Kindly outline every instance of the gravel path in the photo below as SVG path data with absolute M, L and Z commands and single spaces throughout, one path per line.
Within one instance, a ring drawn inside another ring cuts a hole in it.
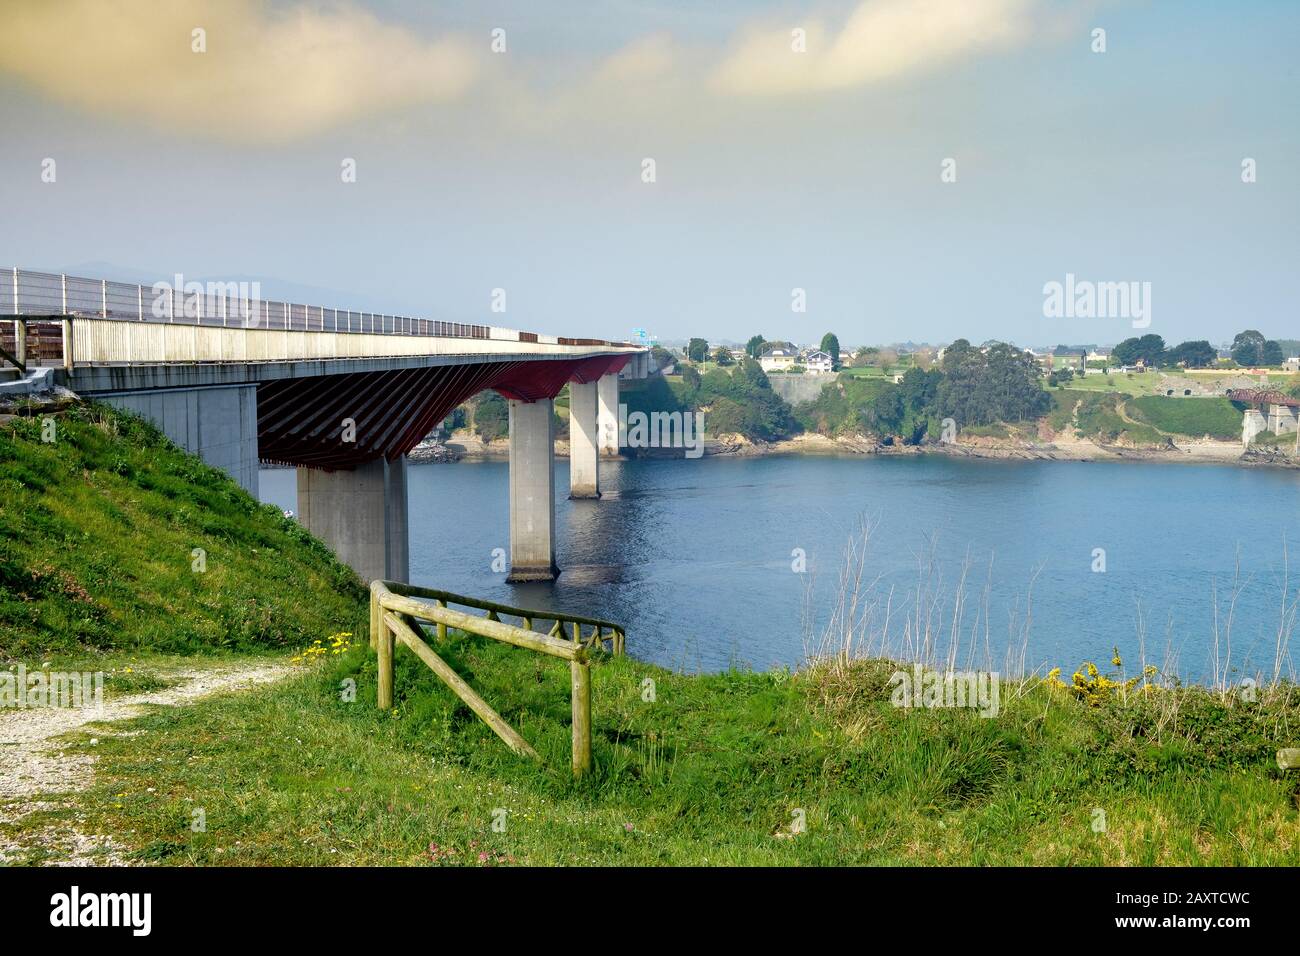
M 26 832 L 18 843 L 3 831 L 34 811 L 71 806 L 65 796 L 88 787 L 94 779 L 94 757 L 84 753 L 69 754 L 58 750 L 57 738 L 91 724 L 124 720 L 144 714 L 150 705 L 179 706 L 220 692 L 244 690 L 281 680 L 294 670 L 287 664 L 265 664 L 162 671 L 159 676 L 180 682 L 163 690 L 106 701 L 102 708 L 0 709 L 0 865 L 23 860 L 37 844 L 52 854 L 51 866 L 125 865 L 121 849 L 110 840 L 86 835 L 77 829 L 75 817 L 64 827 L 48 826 L 38 833 Z

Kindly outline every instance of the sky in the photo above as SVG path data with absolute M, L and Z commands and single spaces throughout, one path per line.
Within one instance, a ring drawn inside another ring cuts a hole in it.
M 843 345 L 1005 339 L 1024 345 L 1111 344 L 1140 333 L 1221 343 L 1247 327 L 1274 338 L 1300 338 L 1295 290 L 1300 256 L 1300 4 L 1293 0 L 1081 2 L 1058 0 L 514 0 L 311 2 L 304 0 L 0 0 L 0 264 L 125 280 L 260 280 L 264 296 L 577 336 L 625 338 L 641 327 L 662 340 L 767 338 L 811 342 L 834 330 Z M 1046 285 L 1132 282 L 1147 291 L 1147 314 L 1045 315 Z

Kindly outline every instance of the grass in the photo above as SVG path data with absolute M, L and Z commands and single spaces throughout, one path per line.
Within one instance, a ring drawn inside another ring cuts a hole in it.
M 28 862 L 47 861 L 38 834 L 63 826 L 111 838 L 134 863 L 183 865 L 836 864 L 1299 864 L 1300 822 L 1293 801 L 1298 781 L 1275 769 L 1272 753 L 1300 738 L 1300 698 L 1289 683 L 1261 691 L 1257 701 L 1202 688 L 1090 693 L 1032 678 L 1003 684 L 996 717 L 959 709 L 905 709 L 892 706 L 889 661 L 835 657 L 802 670 L 685 675 L 626 658 L 599 660 L 593 668 L 593 772 L 578 782 L 569 773 L 569 680 L 564 666 L 491 641 L 454 634 L 435 647 L 539 751 L 540 764 L 513 756 L 409 651 L 398 651 L 395 710 L 376 710 L 375 661 L 364 642 L 365 593 L 327 551 L 283 519 L 134 421 L 91 408 L 63 416 L 59 443 L 45 447 L 29 421 L 6 424 L 0 448 L 5 487 L 4 653 L 112 665 L 119 694 L 164 686 L 175 664 L 207 654 L 287 660 L 327 633 L 356 629 L 358 647 L 307 665 L 283 684 L 217 697 L 73 734 L 58 745 L 66 756 L 95 755 L 97 776 L 91 789 L 46 803 L 0 829 L 30 848 Z M 209 549 L 209 574 L 190 577 L 189 551 L 197 543 Z M 247 603 L 259 609 L 250 619 L 235 612 Z
M 1075 377 L 1069 384 L 1068 389 L 1092 392 L 1118 392 L 1133 396 L 1158 394 L 1160 384 L 1160 374 L 1155 372 L 1135 373 L 1114 372 L 1110 375 L 1089 375 L 1082 378 Z
M 126 651 L 178 654 L 262 651 L 297 647 L 338 629 L 352 629 L 364 591 L 359 581 L 327 549 L 274 507 L 260 504 L 221 473 L 171 445 L 155 428 L 137 419 L 89 404 L 71 409 L 55 418 L 55 442 L 43 442 L 41 420 L 17 418 L 0 427 L 0 632 L 0 659 L 17 660 L 87 652 Z
M 1242 413 L 1227 398 L 1170 397 L 1150 395 L 1133 399 L 1126 404 L 1129 415 L 1166 433 L 1195 437 L 1207 436 L 1222 440 L 1239 439 L 1242 429 Z
M 676 674 L 630 660 L 605 660 L 593 669 L 595 771 L 577 784 L 568 775 L 568 677 L 563 667 L 482 639 L 453 635 L 438 649 L 543 755 L 540 766 L 514 756 L 404 649 L 397 654 L 397 707 L 390 715 L 374 709 L 374 661 L 364 647 L 309 670 L 285 685 L 152 714 L 131 722 L 132 736 L 97 733 L 98 783 L 72 810 L 38 811 L 21 824 L 36 830 L 75 813 L 82 827 L 111 836 L 138 862 L 173 864 L 645 865 L 654 864 L 1294 865 L 1300 862 L 1300 822 L 1291 798 L 1296 786 L 1271 763 L 1274 749 L 1297 734 L 1298 702 L 1288 689 L 1251 704 L 1200 689 L 1170 689 L 1090 704 L 1044 682 L 1004 685 L 1001 712 L 989 720 L 965 710 L 908 710 L 891 706 L 887 661 L 830 662 L 798 673 Z M 204 809 L 206 831 L 191 830 L 194 809 Z M 355 702 L 340 697 L 349 680 L 357 682 Z M 65 750 L 88 753 L 87 733 Z M 1105 832 L 1093 830 L 1101 810 Z
M 1129 396 L 1113 393 L 1084 393 L 1077 413 L 1078 431 L 1081 435 L 1106 443 L 1123 441 L 1136 445 L 1164 445 L 1169 440 L 1160 431 L 1146 424 L 1127 420 L 1121 410 Z

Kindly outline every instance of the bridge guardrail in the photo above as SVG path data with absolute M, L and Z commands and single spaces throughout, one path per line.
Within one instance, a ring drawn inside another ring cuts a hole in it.
M 612 653 L 623 654 L 626 634 L 622 626 L 610 621 L 559 612 L 529 610 L 397 582 L 376 580 L 371 583 L 370 631 L 371 645 L 378 657 L 377 705 L 381 710 L 393 707 L 393 654 L 397 641 L 408 647 L 516 753 L 539 760 L 533 748 L 422 639 L 422 622 L 435 624 L 438 640 L 445 640 L 449 627 L 569 661 L 571 674 L 572 764 L 575 777 L 589 771 L 591 759 L 590 681 L 590 652 L 610 640 Z M 554 625 L 547 635 L 531 629 L 536 620 L 554 620 Z M 488 612 L 484 618 L 450 608 L 450 603 Z M 522 618 L 523 628 L 500 621 L 501 614 Z M 572 624 L 571 639 L 564 639 L 564 624 Z M 584 637 L 581 626 L 590 624 L 593 633 Z
M 401 335 L 558 343 L 556 337 L 489 326 L 269 300 L 241 294 L 248 291 L 246 282 L 212 282 L 203 284 L 203 289 L 176 289 L 164 281 L 150 286 L 18 269 L 0 270 L 0 317 L 89 318 L 117 321 L 270 330 Z M 624 347 L 630 343 L 580 340 L 585 343 Z

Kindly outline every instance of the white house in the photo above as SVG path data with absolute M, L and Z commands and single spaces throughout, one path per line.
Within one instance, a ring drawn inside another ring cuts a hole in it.
M 832 371 L 834 362 L 830 354 L 819 349 L 808 354 L 804 359 L 804 363 L 810 373 L 828 373 Z
M 798 362 L 798 355 L 795 351 L 778 347 L 763 353 L 760 357 L 760 366 L 764 372 L 778 371 L 782 372 L 787 371 Z

